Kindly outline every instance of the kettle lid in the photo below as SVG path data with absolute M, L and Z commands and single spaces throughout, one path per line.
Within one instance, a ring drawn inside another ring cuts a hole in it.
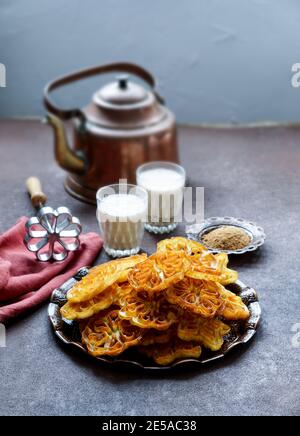
M 139 84 L 130 80 L 130 75 L 123 74 L 116 77 L 115 81 L 105 85 L 93 95 L 92 103 L 84 109 L 86 119 L 94 125 L 116 129 L 134 129 L 149 126 L 161 122 L 167 114 L 166 108 L 160 104 L 155 93 L 151 90 L 145 88 Z
M 117 77 L 115 81 L 106 85 L 99 90 L 94 96 L 94 101 L 96 105 L 103 107 L 121 106 L 125 106 L 138 105 L 145 102 L 149 95 L 145 88 L 129 80 L 129 75 L 124 74 Z

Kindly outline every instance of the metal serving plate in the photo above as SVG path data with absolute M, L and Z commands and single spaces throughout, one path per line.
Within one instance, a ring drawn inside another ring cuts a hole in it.
M 182 366 L 193 363 L 200 364 L 205 364 L 224 357 L 230 351 L 235 347 L 239 345 L 248 343 L 255 335 L 261 316 L 261 310 L 256 291 L 242 283 L 240 280 L 234 284 L 227 286 L 227 289 L 239 295 L 247 306 L 250 312 L 250 319 L 245 323 L 234 322 L 229 324 L 232 328 L 230 334 L 226 336 L 224 344 L 221 350 L 217 352 L 212 352 L 203 348 L 203 353 L 199 359 L 187 359 L 179 360 L 168 366 L 160 366 L 156 364 L 151 360 L 143 356 L 132 348 L 116 358 L 104 357 L 92 358 L 105 363 L 115 365 L 134 366 L 140 368 L 150 370 L 157 370 L 168 369 Z M 89 273 L 89 268 L 86 267 L 79 270 L 74 276 L 53 292 L 48 309 L 49 318 L 57 337 L 66 344 L 79 348 L 83 353 L 88 354 L 80 339 L 80 335 L 77 321 L 70 321 L 63 319 L 60 313 L 60 309 L 67 301 L 66 296 L 67 292 L 73 287 L 76 282 L 80 280 Z
M 199 223 L 186 227 L 186 233 L 188 238 L 196 241 L 202 244 L 210 251 L 214 253 L 241 254 L 248 252 L 257 250 L 261 246 L 265 243 L 266 236 L 263 228 L 254 223 L 240 218 L 228 217 L 211 217 Z M 205 245 L 202 239 L 203 236 L 213 230 L 223 226 L 233 226 L 241 228 L 249 235 L 250 239 L 249 245 L 244 248 L 240 249 L 232 250 L 221 250 L 213 249 Z

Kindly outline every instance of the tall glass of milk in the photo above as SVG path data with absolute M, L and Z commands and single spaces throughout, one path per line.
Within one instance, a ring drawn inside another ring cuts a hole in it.
M 174 163 L 168 162 L 159 161 L 155 162 L 151 162 L 141 165 L 137 170 L 137 185 L 148 191 L 148 217 L 145 227 L 148 231 L 159 234 L 168 233 L 174 230 L 179 222 L 182 220 L 182 210 L 184 189 L 186 177 L 184 168 Z
M 104 242 L 104 249 L 111 257 L 120 257 L 133 255 L 139 252 L 144 232 L 144 226 L 147 218 L 148 196 L 147 191 L 140 187 L 124 183 L 107 186 L 99 189 L 97 193 L 97 217 Z

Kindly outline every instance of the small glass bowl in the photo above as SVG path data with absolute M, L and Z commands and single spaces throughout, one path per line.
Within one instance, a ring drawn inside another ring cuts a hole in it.
M 211 217 L 199 223 L 186 227 L 186 233 L 188 238 L 196 241 L 201 243 L 210 251 L 214 253 L 241 254 L 248 252 L 257 250 L 261 246 L 265 243 L 266 236 L 263 228 L 254 223 L 240 218 L 228 217 Z M 224 226 L 233 226 L 238 227 L 242 229 L 248 234 L 251 239 L 250 243 L 245 247 L 241 249 L 233 250 L 220 250 L 214 249 L 209 247 L 203 242 L 202 237 L 206 234 L 215 229 Z

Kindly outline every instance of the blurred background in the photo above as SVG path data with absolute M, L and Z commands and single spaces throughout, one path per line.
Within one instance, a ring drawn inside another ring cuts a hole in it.
M 42 91 L 45 84 L 56 77 L 84 67 L 115 61 L 128 61 L 140 64 L 151 71 L 158 79 L 160 93 L 165 97 L 169 106 L 176 114 L 179 122 L 191 124 L 208 123 L 244 123 L 262 121 L 293 121 L 299 119 L 300 89 L 294 89 L 291 85 L 291 66 L 300 60 L 300 39 L 298 35 L 300 12 L 299 0 L 191 0 L 185 1 L 163 0 L 157 1 L 139 0 L 23 0 L 0 0 L 0 62 L 7 67 L 7 87 L 0 90 L 0 118 L 39 116 L 43 114 Z M 88 102 L 92 93 L 103 83 L 97 78 L 80 85 L 75 85 L 57 94 L 57 100 L 67 106 L 82 105 Z

